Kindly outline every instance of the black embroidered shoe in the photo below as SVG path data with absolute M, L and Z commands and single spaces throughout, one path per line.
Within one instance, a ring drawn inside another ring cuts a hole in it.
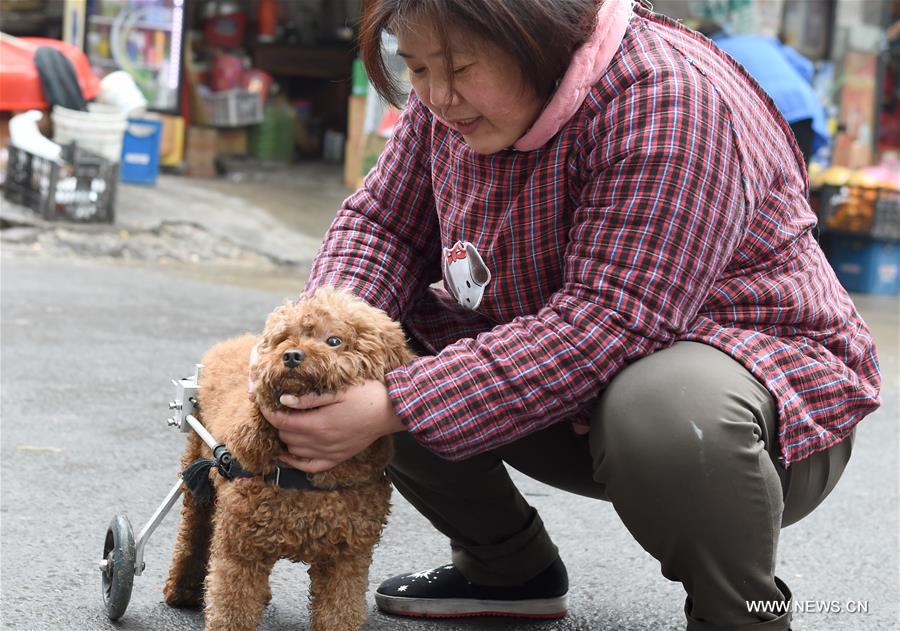
M 531 618 L 560 618 L 567 614 L 568 576 L 562 560 L 558 560 L 537 576 L 522 585 L 497 587 L 476 585 L 466 580 L 452 564 L 416 573 L 397 576 L 384 581 L 376 591 L 375 598 L 378 608 L 385 613 L 404 616 L 438 618 L 481 616 L 501 616 Z

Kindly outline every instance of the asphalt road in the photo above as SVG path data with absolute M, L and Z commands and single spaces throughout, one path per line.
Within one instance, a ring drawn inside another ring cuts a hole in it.
M 104 617 L 97 566 L 107 525 L 115 513 L 125 512 L 139 531 L 176 479 L 184 436 L 164 423 L 174 390 L 169 380 L 188 375 L 205 349 L 220 339 L 261 327 L 264 317 L 289 291 L 257 291 L 209 280 L 192 280 L 147 269 L 81 261 L 3 255 L 2 266 L 2 409 L 0 540 L 2 629 L 14 630 L 133 630 L 202 629 L 201 613 L 167 608 L 160 595 L 179 515 L 173 510 L 150 541 L 146 553 L 147 570 L 137 578 L 127 614 L 115 625 Z M 887 379 L 884 407 L 861 425 L 853 460 L 833 495 L 806 520 L 783 531 L 779 570 L 806 612 L 795 614 L 795 630 L 892 630 L 900 628 L 898 483 L 897 302 L 876 300 L 860 303 L 877 328 Z M 657 563 L 632 540 L 609 505 L 563 494 L 517 475 L 527 497 L 540 510 L 569 567 L 571 615 L 561 622 L 524 624 L 492 619 L 470 624 L 397 620 L 376 613 L 370 592 L 371 613 L 366 629 L 387 630 L 663 630 L 683 628 L 683 588 L 660 577 Z M 370 572 L 372 589 L 387 575 L 432 567 L 448 559 L 448 545 L 395 493 L 393 513 Z M 267 607 L 261 630 L 306 628 L 306 568 L 282 561 L 273 573 L 273 602 Z M 850 613 L 847 602 L 867 613 Z

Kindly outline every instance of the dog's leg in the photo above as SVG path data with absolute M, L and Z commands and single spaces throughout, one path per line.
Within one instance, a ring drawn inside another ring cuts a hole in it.
M 216 515 L 208 574 L 206 580 L 206 608 L 205 613 L 206 629 L 213 631 L 255 631 L 260 623 L 264 606 L 271 597 L 269 576 L 276 559 L 267 555 L 265 550 L 247 546 L 245 529 L 247 524 L 239 517 L 219 511 Z
M 310 631 L 357 631 L 365 622 L 367 615 L 365 595 L 368 585 L 368 572 L 371 561 L 372 549 L 355 555 L 348 555 L 339 557 L 318 559 L 312 562 L 308 572 L 311 580 L 310 593 Z
M 209 556 L 209 542 L 212 529 L 213 506 L 195 506 L 186 493 L 184 500 L 180 526 L 167 579 L 163 588 L 166 604 L 176 607 L 199 607 L 203 601 L 203 583 L 206 575 Z
M 272 469 L 272 465 L 282 449 L 277 430 L 270 424 L 266 420 L 258 410 L 254 410 L 250 418 L 231 428 L 225 439 L 233 456 L 237 458 L 243 467 L 251 471 L 266 472 Z
M 234 557 L 221 557 L 214 554 L 210 564 L 210 570 L 206 583 L 206 606 L 205 615 L 206 629 L 213 631 L 255 631 L 260 623 L 263 609 L 270 596 L 269 575 L 275 561 L 249 561 Z
M 176 607 L 199 607 L 203 600 L 203 583 L 206 575 L 212 527 L 213 504 L 205 505 L 195 505 L 187 491 L 184 496 L 180 524 L 167 579 L 163 589 L 165 600 L 168 605 Z M 183 459 L 183 467 L 201 456 L 201 442 L 198 436 L 192 434 L 189 438 L 188 447 Z

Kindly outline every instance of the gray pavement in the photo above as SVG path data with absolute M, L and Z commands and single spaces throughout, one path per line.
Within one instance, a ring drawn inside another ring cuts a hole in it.
M 267 312 L 300 287 L 309 258 L 337 203 L 346 194 L 335 171 L 324 170 L 301 182 L 306 175 L 279 175 L 260 183 L 206 182 L 164 177 L 157 189 L 122 187 L 117 226 L 74 230 L 75 236 L 53 236 L 63 228 L 45 225 L 4 204 L 0 277 L 0 347 L 2 351 L 0 449 L 0 628 L 14 630 L 75 629 L 201 629 L 199 612 L 170 609 L 162 603 L 161 589 L 173 543 L 178 511 L 169 515 L 147 546 L 145 574 L 137 577 L 129 609 L 118 624 L 110 624 L 103 615 L 98 562 L 108 521 L 118 512 L 127 513 L 137 531 L 144 524 L 175 480 L 184 436 L 165 426 L 166 402 L 175 394 L 170 379 L 187 375 L 206 348 L 222 338 L 260 328 Z M 898 301 L 890 297 L 854 297 L 877 336 L 885 378 L 884 406 L 861 425 L 854 455 L 839 487 L 815 513 L 782 533 L 779 570 L 807 612 L 795 614 L 795 630 L 891 630 L 900 628 L 900 457 Z M 528 499 L 539 509 L 569 568 L 571 615 L 563 621 L 527 623 L 488 619 L 472 623 L 402 620 L 379 615 L 369 592 L 370 616 L 366 629 L 430 631 L 456 629 L 664 630 L 683 628 L 683 589 L 659 576 L 658 564 L 633 541 L 609 505 L 561 493 L 514 473 Z M 371 587 L 393 573 L 430 568 L 448 559 L 447 543 L 396 493 L 392 514 L 370 572 Z M 282 561 L 273 573 L 273 600 L 265 613 L 262 630 L 306 628 L 306 568 Z M 151 236 L 130 255 L 94 244 L 106 238 L 130 240 L 142 232 Z M 165 225 L 195 225 L 197 232 L 168 234 L 158 228 Z M 236 245 L 234 251 L 209 254 L 222 239 Z M 859 602 L 865 613 L 850 613 L 847 604 Z

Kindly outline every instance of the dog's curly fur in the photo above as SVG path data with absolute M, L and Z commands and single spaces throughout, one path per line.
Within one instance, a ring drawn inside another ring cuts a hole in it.
M 235 631 L 256 629 L 271 593 L 268 578 L 275 561 L 283 558 L 310 564 L 310 629 L 317 631 L 357 630 L 366 620 L 365 596 L 372 551 L 380 536 L 389 512 L 390 486 L 384 472 L 392 454 L 391 439 L 384 437 L 353 458 L 328 471 L 309 477 L 321 491 L 283 490 L 263 481 L 261 476 L 230 481 L 211 470 L 215 502 L 197 506 L 186 489 L 180 528 L 164 592 L 166 602 L 173 606 L 204 606 L 207 629 Z M 217 344 L 204 357 L 198 399 L 200 419 L 218 441 L 224 442 L 245 469 L 263 474 L 273 471 L 282 448 L 275 429 L 262 417 L 259 407 L 280 408 L 280 394 L 329 393 L 370 379 L 383 380 L 386 372 L 412 359 L 401 327 L 382 312 L 346 294 L 322 288 L 306 299 L 277 308 L 268 319 L 261 339 L 251 334 Z M 211 451 L 193 432 L 182 461 L 184 467 L 199 458 L 211 458 Z M 287 369 L 282 357 L 287 350 L 301 350 L 306 357 L 299 367 Z M 247 390 L 250 351 L 259 341 L 259 359 L 251 373 L 255 388 L 249 398 Z

